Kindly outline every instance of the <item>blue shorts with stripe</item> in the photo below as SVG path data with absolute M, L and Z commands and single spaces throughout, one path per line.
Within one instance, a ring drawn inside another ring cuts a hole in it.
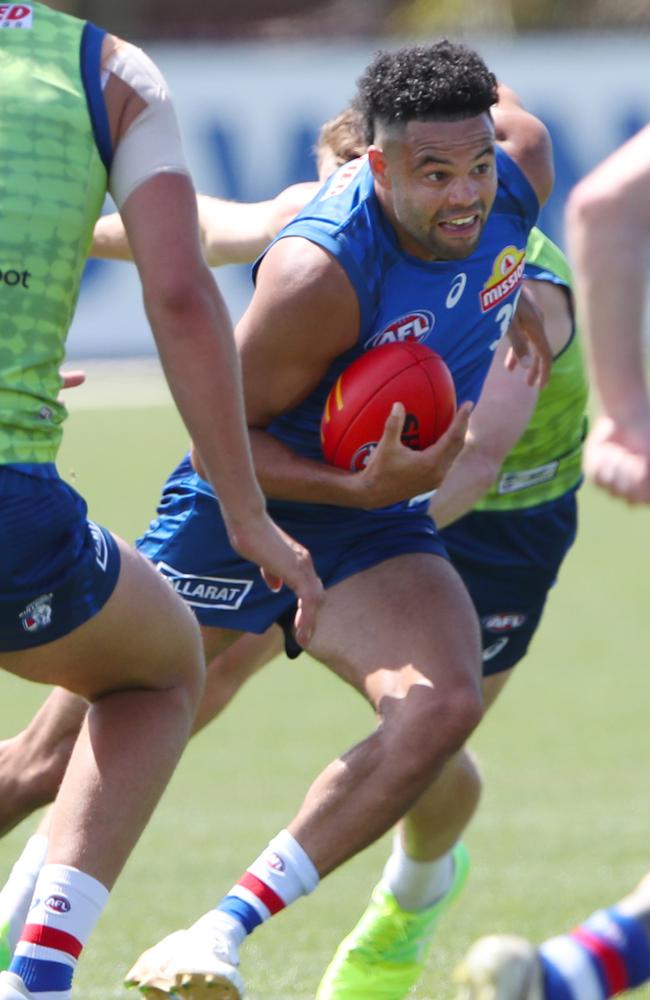
M 150 559 L 192 609 L 201 625 L 262 634 L 272 624 L 285 618 L 296 604 L 293 592 L 284 586 L 279 593 L 272 593 L 264 582 L 257 566 L 240 557 L 230 545 L 216 499 L 208 484 L 194 473 L 186 456 L 164 486 L 157 517 L 136 544 L 139 550 Z M 309 549 L 317 572 L 326 588 L 395 556 L 412 553 L 428 553 L 446 558 L 446 553 L 431 519 L 421 511 L 387 511 L 367 513 L 363 511 L 303 504 L 269 504 L 269 513 L 284 530 Z
M 108 531 L 88 520 L 86 504 L 82 497 L 59 477 L 54 464 L 30 465 L 0 465 L 0 651 L 16 651 L 42 645 L 64 636 L 94 616 L 110 597 L 119 576 L 120 558 L 116 542 Z
M 577 508 L 575 492 L 571 491 L 560 498 L 535 507 L 504 512 L 473 511 L 440 532 L 451 560 L 467 587 L 480 620 L 483 650 L 483 674 L 487 676 L 512 668 L 525 654 L 541 619 L 549 590 L 555 582 L 562 562 L 575 538 L 577 526 Z

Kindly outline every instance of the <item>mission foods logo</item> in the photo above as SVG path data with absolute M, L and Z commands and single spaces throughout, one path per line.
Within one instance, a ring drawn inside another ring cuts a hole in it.
M 33 15 L 31 6 L 19 4 L 9 4 L 5 3 L 0 5 L 0 29 L 5 28 L 31 28 Z
M 522 281 L 525 267 L 525 250 L 519 250 L 513 246 L 508 246 L 502 250 L 495 260 L 492 272 L 480 293 L 481 311 L 485 313 L 497 306 L 514 290 L 518 288 Z

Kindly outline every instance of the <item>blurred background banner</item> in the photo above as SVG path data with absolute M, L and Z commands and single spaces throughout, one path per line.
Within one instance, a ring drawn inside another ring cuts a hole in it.
M 573 0 L 567 3 L 532 0 L 333 0 L 323 3 L 292 0 L 241 0 L 236 4 L 207 0 L 181 4 L 176 1 L 70 0 L 57 6 L 91 19 L 146 46 L 165 74 L 173 92 L 196 185 L 200 191 L 228 199 L 254 201 L 271 197 L 290 183 L 314 178 L 313 146 L 320 124 L 341 109 L 354 93 L 355 80 L 376 49 L 445 36 L 464 39 L 479 50 L 500 79 L 516 89 L 526 106 L 546 122 L 554 140 L 557 177 L 554 195 L 542 215 L 542 225 L 555 241 L 563 243 L 562 212 L 568 190 L 598 161 L 650 119 L 650 0 L 615 5 L 607 0 Z M 138 280 L 128 264 L 92 262 L 89 266 L 69 344 L 69 356 L 146 355 L 154 350 L 141 304 Z M 235 320 L 240 316 L 252 291 L 249 268 L 221 268 L 217 275 Z

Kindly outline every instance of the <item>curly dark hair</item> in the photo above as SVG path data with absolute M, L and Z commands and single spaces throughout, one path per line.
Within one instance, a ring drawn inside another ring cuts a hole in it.
M 357 82 L 357 95 L 353 104 L 362 116 L 366 141 L 370 144 L 374 140 L 377 123 L 388 124 L 406 123 L 412 120 L 458 120 L 479 115 L 489 110 L 498 101 L 496 76 L 490 72 L 479 54 L 466 46 L 445 39 L 434 44 L 403 47 L 395 51 L 379 51 Z

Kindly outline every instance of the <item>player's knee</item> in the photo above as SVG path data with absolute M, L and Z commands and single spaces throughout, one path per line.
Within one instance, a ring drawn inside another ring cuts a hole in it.
M 481 694 L 478 685 L 470 683 L 462 683 L 445 691 L 416 685 L 404 701 L 404 712 L 395 715 L 401 715 L 401 719 L 394 718 L 396 725 L 392 735 L 396 742 L 401 745 L 397 751 L 400 760 L 403 780 L 426 784 L 434 778 L 448 759 L 462 747 L 482 717 L 483 709 Z
M 178 675 L 176 685 L 187 706 L 187 710 L 194 718 L 204 692 L 206 677 L 206 668 L 202 642 L 198 624 L 192 615 L 188 614 L 188 621 L 183 635 L 181 651 L 177 661 Z

